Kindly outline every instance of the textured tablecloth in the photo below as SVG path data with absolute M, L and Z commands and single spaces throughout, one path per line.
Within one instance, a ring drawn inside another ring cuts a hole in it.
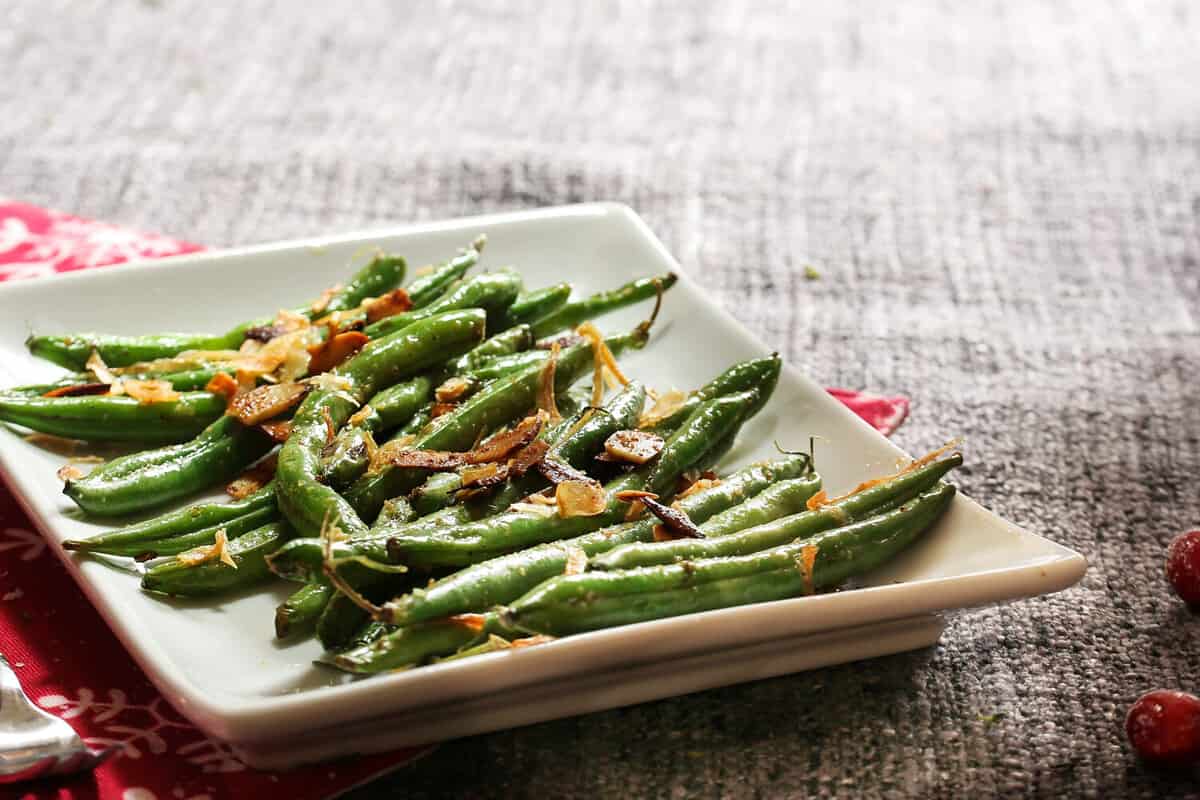
M 909 392 L 916 403 L 897 441 L 914 452 L 965 434 L 970 458 L 959 485 L 997 512 L 1086 554 L 1092 566 L 1080 586 L 1055 596 L 955 617 L 936 649 L 464 740 L 353 796 L 750 797 L 1169 796 L 1193 791 L 1193 779 L 1144 771 L 1129 755 L 1120 726 L 1127 703 L 1153 686 L 1200 688 L 1200 623 L 1173 599 L 1162 578 L 1162 548 L 1176 532 L 1200 522 L 1200 408 L 1195 399 L 1200 291 L 1200 14 L 1190 3 L 851 3 L 798 5 L 665 3 L 349 5 L 151 2 L 20 2 L 6 4 L 0 49 L 0 194 L 217 246 L 473 213 L 596 199 L 623 200 L 639 210 L 684 264 L 745 324 L 823 383 Z

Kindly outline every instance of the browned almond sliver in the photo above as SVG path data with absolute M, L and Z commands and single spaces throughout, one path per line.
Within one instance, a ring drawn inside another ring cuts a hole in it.
M 461 377 L 452 377 L 444 382 L 435 389 L 435 399 L 441 403 L 447 403 L 456 401 L 471 388 L 471 382 Z
M 435 471 L 447 471 L 457 469 L 467 464 L 464 453 L 443 451 L 410 449 L 402 450 L 390 450 L 386 445 L 379 450 L 375 461 L 379 464 L 387 464 L 399 467 L 418 468 L 427 469 Z
M 308 368 L 310 374 L 315 375 L 330 371 L 354 355 L 368 343 L 369 337 L 363 333 L 356 330 L 331 335 L 321 344 L 308 349 L 310 357 Z
M 431 408 L 431 419 L 435 419 L 446 414 L 453 412 L 458 407 L 453 403 L 447 403 L 435 402 Z
M 655 528 L 655 540 L 686 538 L 705 538 L 704 535 L 685 513 L 677 509 L 665 505 L 652 498 L 642 498 L 642 501 L 650 511 L 662 521 L 662 525 Z M 657 528 L 665 529 L 660 532 Z
M 510 471 L 506 465 L 493 462 L 464 468 L 460 473 L 463 483 L 463 487 L 478 488 L 484 488 L 497 485 L 505 481 Z
M 664 447 L 665 441 L 662 437 L 646 431 L 630 430 L 620 430 L 609 436 L 604 445 L 606 454 L 615 460 L 639 465 L 644 464 L 656 457 Z
M 555 494 L 559 516 L 563 518 L 581 516 L 593 516 L 603 513 L 607 505 L 607 499 L 602 486 L 596 481 L 589 479 L 585 481 L 571 480 L 557 484 Z
M 537 437 L 541 430 L 545 417 L 542 413 L 524 418 L 514 429 L 496 434 L 465 455 L 468 463 L 477 464 L 504 460 L 513 452 L 527 445 Z
M 254 425 L 284 413 L 300 403 L 309 388 L 303 383 L 286 383 L 285 384 L 265 385 L 235 396 L 228 405 L 227 414 L 236 417 L 243 425 Z
M 122 379 L 120 385 L 125 394 L 135 399 L 141 404 L 150 404 L 174 401 L 180 399 L 180 393 L 173 388 L 170 382 L 163 380 L 134 380 Z
M 412 306 L 412 302 L 406 290 L 401 287 L 379 297 L 364 303 L 368 323 L 372 323 L 385 318 L 410 310 Z
M 292 422 L 289 420 L 281 420 L 261 423 L 258 427 L 275 442 L 280 444 L 285 443 L 291 434 L 292 428 Z
M 46 392 L 41 396 L 49 398 L 106 394 L 109 390 L 109 386 L 104 383 L 81 383 L 56 388 Z

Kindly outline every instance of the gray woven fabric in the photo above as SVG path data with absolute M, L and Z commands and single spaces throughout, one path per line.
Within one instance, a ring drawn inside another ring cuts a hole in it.
M 961 487 L 1003 515 L 1087 554 L 1092 566 L 1079 587 L 1052 597 L 955 617 L 936 649 L 459 741 L 353 796 L 736 797 L 1184 796 L 1193 783 L 1143 770 L 1129 755 L 1120 726 L 1126 705 L 1144 689 L 1197 686 L 1200 626 L 1172 597 L 1162 578 L 1162 549 L 1175 533 L 1200 522 L 1200 406 L 1196 403 L 1200 169 L 1200 25 L 1191 3 L 849 3 L 802 9 L 744 3 L 542 4 L 441 3 L 417 10 L 370 3 L 318 8 L 247 2 L 216 10 L 206 2 L 38 2 L 9 3 L 0 36 L 0 194 L 219 246 L 479 212 L 598 199 L 623 200 L 640 211 L 678 257 L 752 330 L 826 384 L 910 392 L 916 403 L 898 443 L 919 452 L 960 433 L 970 442 Z M 823 278 L 803 280 L 809 262 Z

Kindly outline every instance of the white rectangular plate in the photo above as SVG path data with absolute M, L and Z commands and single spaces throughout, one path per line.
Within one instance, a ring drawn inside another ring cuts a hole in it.
M 704 613 L 567 638 L 541 646 L 356 681 L 311 663 L 320 651 L 315 641 L 279 644 L 273 640 L 273 609 L 294 587 L 283 582 L 221 602 L 168 602 L 139 592 L 135 576 L 100 561 L 74 557 L 61 549 L 61 540 L 89 536 L 107 527 L 83 521 L 74 513 L 55 475 L 64 458 L 23 440 L 17 431 L 0 426 L 0 466 L 7 481 L 79 583 L 156 686 L 183 714 L 211 734 L 237 744 L 252 763 L 277 766 L 301 760 L 414 742 L 414 736 L 354 736 L 353 731 L 384 730 L 418 708 L 460 709 L 445 725 L 426 729 L 428 738 L 463 735 L 498 727 L 593 710 L 932 643 L 939 631 L 928 615 L 1062 590 L 1081 578 L 1086 563 L 1079 554 L 1022 530 L 960 495 L 935 529 L 903 557 L 872 575 L 857 590 Z M 162 330 L 218 331 L 272 309 L 298 305 L 349 273 L 371 245 L 398 252 L 413 266 L 442 260 L 481 232 L 488 234 L 485 266 L 516 265 L 531 288 L 567 279 L 587 293 L 648 274 L 681 269 L 635 213 L 620 205 L 594 204 L 458 220 L 137 263 L 0 286 L 0 387 L 56 375 L 57 368 L 29 357 L 22 344 L 29 332 L 101 331 L 131 334 Z M 728 469 L 774 455 L 773 440 L 805 447 L 811 435 L 818 435 L 817 462 L 831 494 L 892 471 L 904 454 L 800 373 L 786 367 L 774 396 L 721 466 Z M 695 388 L 737 361 L 770 352 L 684 276 L 668 296 L 649 348 L 624 359 L 629 374 L 657 387 Z M 516 712 L 533 701 L 518 689 L 570 678 L 575 689 L 549 698 L 536 714 Z M 640 307 L 601 320 L 603 330 L 621 330 L 646 314 Z M 319 747 L 294 739 L 296 731 L 340 731 Z M 784 659 L 770 642 L 793 641 L 808 654 Z M 657 668 L 669 662 L 687 670 L 688 679 L 664 680 Z M 862 643 L 839 630 L 862 626 Z

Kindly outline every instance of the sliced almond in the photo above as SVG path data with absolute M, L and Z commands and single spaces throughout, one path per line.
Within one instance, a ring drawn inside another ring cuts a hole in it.
M 172 386 L 170 382 L 163 380 L 139 380 L 121 379 L 120 385 L 125 394 L 135 399 L 141 404 L 150 404 L 176 401 L 182 396 Z
M 349 331 L 330 335 L 322 344 L 308 348 L 310 359 L 308 363 L 308 372 L 312 374 L 318 374 L 330 371 L 340 365 L 360 351 L 369 341 L 369 337 L 364 333 L 357 331 Z
M 596 482 L 591 480 L 585 481 L 571 480 L 560 483 L 556 486 L 555 497 L 558 507 L 559 516 L 564 518 L 580 516 L 595 516 L 603 513 L 607 506 L 607 498 L 602 486 Z
M 646 431 L 634 430 L 620 430 L 609 436 L 604 445 L 606 453 L 614 460 L 639 465 L 644 464 L 658 456 L 665 444 L 663 437 Z
M 309 388 L 303 383 L 286 383 L 285 384 L 265 385 L 235 396 L 228 406 L 227 413 L 235 417 L 244 425 L 254 425 L 282 414 L 300 403 Z
M 435 397 L 438 402 L 443 403 L 448 403 L 455 402 L 470 390 L 472 383 L 466 379 L 461 377 L 452 377 L 444 382 L 435 389 Z
M 380 297 L 371 299 L 363 304 L 369 324 L 410 310 L 413 304 L 406 290 L 402 288 L 397 288 Z

